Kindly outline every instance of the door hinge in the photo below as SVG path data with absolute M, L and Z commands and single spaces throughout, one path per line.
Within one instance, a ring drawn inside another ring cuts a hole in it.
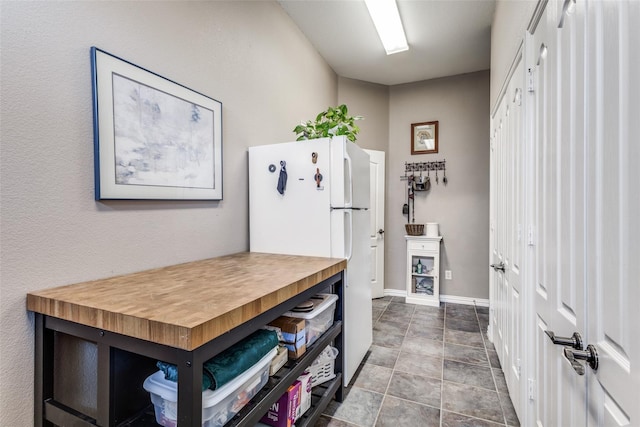
M 516 88 L 514 95 L 514 99 L 513 101 L 517 106 L 521 106 L 522 91 L 521 88 Z
M 534 228 L 531 224 L 528 228 L 527 237 L 527 243 L 529 246 L 533 246 L 535 245 L 534 236 Z
M 527 89 L 529 93 L 534 92 L 534 73 L 533 69 L 529 68 L 527 72 Z
M 528 398 L 530 401 L 534 401 L 535 399 L 535 382 L 533 379 L 529 378 L 528 381 Z

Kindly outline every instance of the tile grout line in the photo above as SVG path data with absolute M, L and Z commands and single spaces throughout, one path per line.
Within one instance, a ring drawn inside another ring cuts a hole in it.
M 394 362 L 388 382 L 383 395 L 382 401 L 374 419 L 372 427 L 376 425 L 384 404 L 386 399 L 388 395 L 388 391 L 395 371 L 395 367 L 399 358 L 400 350 L 398 348 L 398 353 Z M 380 317 L 386 312 L 389 305 L 393 300 L 393 298 L 387 305 L 383 311 Z M 408 325 L 403 337 L 403 343 L 408 331 L 409 325 Z M 411 318 L 408 323 L 411 324 Z M 411 317 L 413 317 L 413 312 Z M 402 342 L 400 346 L 402 346 Z M 415 308 L 414 311 L 415 313 Z
M 378 418 L 380 418 L 380 412 L 382 412 L 382 407 L 384 406 L 384 402 L 387 398 L 387 393 L 391 384 L 391 380 L 395 371 L 396 367 L 396 363 L 398 363 L 398 359 L 400 356 L 400 351 L 398 348 L 398 354 L 395 361 L 393 362 L 393 366 L 391 369 L 391 374 L 389 377 L 389 381 L 387 381 L 387 385 L 384 390 L 384 393 L 382 393 L 382 401 L 374 419 L 373 420 L 374 427 L 378 421 Z M 379 316 L 382 317 L 393 300 L 392 298 Z M 405 336 L 407 335 L 407 331 L 405 331 Z M 404 340 L 404 336 L 402 339 Z
M 496 376 L 493 370 L 494 369 L 491 364 L 491 360 L 489 356 L 489 351 L 487 347 L 486 341 L 481 327 L 480 329 L 481 333 L 481 337 L 484 345 L 485 354 L 489 363 L 489 367 L 494 384 L 495 390 L 498 396 L 498 399 L 502 413 L 502 417 L 504 421 L 504 425 L 506 426 L 510 425 L 507 422 L 505 409 L 501 399 L 500 398 L 500 393 L 498 387 Z M 474 303 L 474 309 L 479 326 L 480 324 L 478 313 L 476 307 L 475 300 Z M 501 365 L 500 369 L 503 370 Z M 509 395 L 506 396 L 510 399 Z M 491 321 L 491 319 L 488 320 Z
M 443 404 L 444 382 L 444 374 L 445 352 L 445 345 L 447 321 L 447 304 L 444 302 L 443 326 L 442 347 L 441 379 L 440 402 L 440 413 L 439 426 L 442 427 L 443 421 Z
M 389 388 L 397 360 L 399 356 L 399 350 L 398 352 L 398 356 L 396 356 L 390 377 L 384 392 L 380 406 L 374 418 L 372 427 L 376 425 L 386 398 L 388 389 Z M 393 301 L 393 297 L 387 305 L 380 315 L 379 320 L 384 315 L 388 308 L 390 303 Z M 405 332 L 405 337 L 406 335 L 406 330 Z

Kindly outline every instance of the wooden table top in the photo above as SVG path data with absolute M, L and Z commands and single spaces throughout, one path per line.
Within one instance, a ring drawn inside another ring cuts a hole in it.
M 27 310 L 129 336 L 187 350 L 192 350 L 321 282 L 346 268 L 346 261 L 341 259 L 245 252 L 231 255 L 154 269 L 141 272 L 43 290 L 27 294 Z

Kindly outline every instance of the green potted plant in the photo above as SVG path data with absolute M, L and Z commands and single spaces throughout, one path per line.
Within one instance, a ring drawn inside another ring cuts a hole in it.
M 347 106 L 343 104 L 336 107 L 330 107 L 325 111 L 319 113 L 314 121 L 310 120 L 295 127 L 293 131 L 297 136 L 297 141 L 327 137 L 338 136 L 345 135 L 349 141 L 356 142 L 356 136 L 360 129 L 354 122 L 364 118 L 361 116 L 349 116 Z

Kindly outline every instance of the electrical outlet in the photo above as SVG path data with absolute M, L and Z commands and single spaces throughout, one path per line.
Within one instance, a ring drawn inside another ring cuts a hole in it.
M 445 279 L 447 280 L 451 280 L 452 278 L 452 271 L 450 270 L 445 270 Z

